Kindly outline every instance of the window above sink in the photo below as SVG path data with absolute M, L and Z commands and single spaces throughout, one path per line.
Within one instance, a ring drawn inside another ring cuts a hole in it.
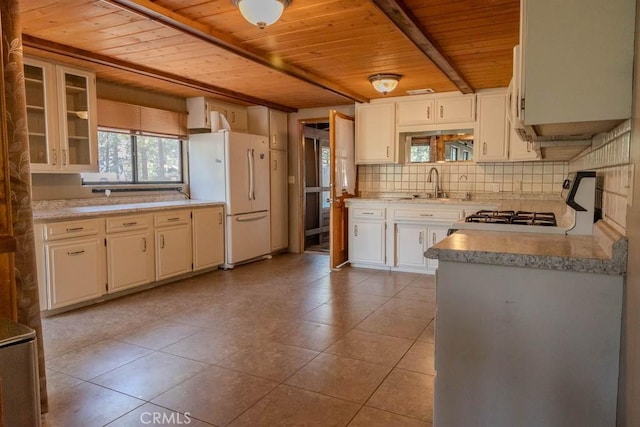
M 399 136 L 401 143 L 405 144 L 406 163 L 428 163 L 469 161 L 473 160 L 473 153 L 474 133 L 474 129 L 453 129 L 451 130 L 417 131 L 415 132 L 402 132 Z

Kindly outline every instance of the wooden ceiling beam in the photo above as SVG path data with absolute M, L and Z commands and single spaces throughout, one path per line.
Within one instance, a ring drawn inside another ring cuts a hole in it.
M 260 105 L 286 112 L 298 112 L 297 108 L 272 102 L 220 87 L 178 75 L 162 71 L 152 68 L 111 57 L 61 44 L 31 36 L 27 34 L 22 34 L 23 45 L 33 48 L 67 57 L 81 60 L 92 63 L 106 66 L 180 85 L 208 93 L 213 95 L 222 96 L 227 98 L 252 104 Z
M 402 0 L 371 0 L 395 25 L 400 31 L 424 53 L 451 81 L 463 94 L 474 93 L 474 90 L 464 77 L 457 69 L 431 38 L 410 9 L 406 6 Z
M 224 49 L 234 54 L 289 76 L 321 88 L 356 102 L 369 102 L 369 99 L 336 84 L 320 76 L 292 64 L 285 63 L 275 55 L 270 55 L 261 50 L 255 49 L 242 44 L 240 40 L 206 25 L 181 15 L 148 0 L 101 0 L 143 17 L 154 21 Z

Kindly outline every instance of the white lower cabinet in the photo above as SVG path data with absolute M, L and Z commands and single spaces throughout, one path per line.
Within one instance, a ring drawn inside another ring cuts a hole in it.
M 474 211 L 492 206 L 486 205 L 468 205 L 421 203 L 404 203 L 367 200 L 347 199 L 346 203 L 349 210 L 349 260 L 352 266 L 421 273 L 433 274 L 438 267 L 437 260 L 428 259 L 423 255 L 427 249 L 444 239 L 455 222 L 463 218 L 465 210 Z
M 104 220 L 91 219 L 47 224 L 38 228 L 41 233 L 37 240 L 42 243 L 41 252 L 43 256 L 39 257 L 39 269 L 45 273 L 38 276 L 45 280 L 46 303 L 42 308 L 49 309 L 54 309 L 78 303 L 99 297 L 106 292 L 104 237 Z
M 435 226 L 429 226 L 427 236 L 428 240 L 428 244 L 425 250 L 447 237 L 449 227 Z M 427 259 L 427 269 L 434 271 L 438 268 L 438 259 Z
M 105 292 L 103 254 L 103 238 L 72 239 L 72 240 L 45 244 L 49 294 L 48 303 L 49 308 L 53 309 L 89 300 L 100 296 Z
M 224 216 L 223 207 L 214 207 L 194 210 L 192 213 L 193 245 L 193 269 L 194 271 L 221 265 L 224 263 Z
M 192 253 L 191 212 L 187 210 L 164 213 L 159 213 L 154 215 L 155 235 L 156 263 L 156 280 L 161 280 L 174 276 L 190 272 L 192 269 Z
M 359 205 L 349 208 L 348 235 L 348 244 L 349 260 L 352 265 L 357 266 L 378 268 L 386 266 L 386 210 L 384 206 L 375 206 Z M 350 201 L 346 206 L 350 207 Z
M 108 292 L 111 293 L 146 284 L 151 282 L 155 279 L 154 268 L 154 255 L 153 234 L 151 230 L 152 222 L 152 215 L 144 216 L 129 216 L 108 218 L 106 227 Z
M 434 260 L 425 258 L 424 253 L 427 249 L 446 237 L 449 228 L 448 226 L 421 224 L 410 224 L 398 223 L 396 226 L 396 250 L 395 263 L 394 267 L 405 270 L 425 270 L 434 271 L 437 267 L 437 260 Z
M 357 221 L 359 222 L 353 222 L 350 226 L 350 240 L 349 242 L 350 260 L 352 264 L 356 264 L 360 263 L 378 265 L 385 265 L 385 221 L 379 222 Z
M 396 244 L 395 267 L 406 268 L 426 268 L 426 260 L 423 254 L 425 249 L 425 241 L 427 233 L 426 227 L 420 224 L 396 224 Z
M 203 269 L 220 265 L 224 263 L 224 218 L 222 205 L 188 210 L 182 209 L 145 214 L 112 216 L 105 219 L 93 219 L 35 224 L 35 234 L 37 271 L 41 301 L 41 310 L 53 310 L 93 300 L 110 294 Z M 193 235 L 192 230 L 192 212 L 193 216 Z

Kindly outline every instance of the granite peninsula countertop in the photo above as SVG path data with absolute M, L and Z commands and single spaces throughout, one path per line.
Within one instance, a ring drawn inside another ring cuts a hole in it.
M 35 223 L 39 223 L 68 220 L 85 219 L 117 215 L 137 213 L 143 213 L 184 208 L 197 208 L 213 206 L 222 206 L 225 202 L 200 200 L 173 200 L 171 201 L 164 201 L 131 203 L 113 204 L 82 206 L 72 206 L 44 208 L 34 208 L 33 213 L 33 218 Z
M 428 258 L 449 261 L 568 271 L 615 275 L 621 275 L 626 272 L 627 250 L 627 239 L 601 220 L 594 225 L 594 236 L 559 235 L 536 233 L 518 233 L 494 231 L 460 230 L 428 249 L 424 254 Z

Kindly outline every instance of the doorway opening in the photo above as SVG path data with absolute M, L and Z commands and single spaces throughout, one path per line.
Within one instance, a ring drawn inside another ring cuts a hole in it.
M 303 151 L 302 174 L 304 178 L 303 187 L 303 214 L 304 252 L 312 252 L 329 253 L 330 221 L 330 145 L 329 122 L 327 118 L 311 121 L 305 121 L 303 125 Z

